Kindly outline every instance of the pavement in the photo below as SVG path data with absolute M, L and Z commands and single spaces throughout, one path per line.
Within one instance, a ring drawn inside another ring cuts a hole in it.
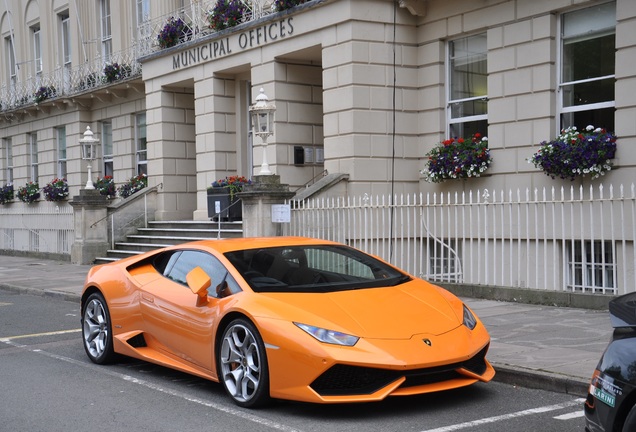
M 590 378 L 612 334 L 608 311 L 578 308 L 547 306 L 468 297 L 461 297 L 481 319 L 491 335 L 491 346 L 487 357 L 496 369 L 495 380 L 517 386 L 535 388 L 581 396 L 586 396 Z M 0 256 L 0 288 L 26 294 L 56 297 L 68 301 L 78 302 L 86 275 L 91 266 L 72 264 L 68 262 L 26 257 Z

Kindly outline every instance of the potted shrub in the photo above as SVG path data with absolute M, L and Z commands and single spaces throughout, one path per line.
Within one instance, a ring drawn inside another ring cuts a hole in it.
M 172 17 L 169 18 L 157 37 L 157 42 L 162 49 L 171 47 L 177 45 L 175 44 L 191 39 L 192 31 L 188 25 L 179 17 Z
M 573 180 L 578 177 L 590 175 L 591 179 L 596 179 L 612 169 L 613 165 L 612 160 L 615 156 L 617 139 L 615 135 L 601 128 L 596 128 L 590 125 L 582 131 L 578 131 L 576 127 L 571 127 L 561 131 L 561 133 L 555 140 L 541 143 L 540 149 L 528 160 L 550 177 Z
M 458 138 L 447 139 L 435 147 L 426 155 L 427 159 L 427 168 L 421 171 L 426 181 L 431 182 L 442 182 L 448 179 L 461 179 L 473 177 L 479 177 L 488 169 L 492 162 L 492 158 L 488 146 L 488 139 L 477 132 L 470 139 Z
M 19 200 L 28 204 L 34 202 L 40 198 L 39 185 L 37 182 L 27 182 L 25 186 L 18 188 L 17 195 Z
M 113 63 L 105 66 L 103 70 L 104 78 L 107 83 L 111 83 L 125 78 L 130 76 L 131 71 L 131 67 L 128 65 L 120 65 L 117 63 Z
M 10 202 L 14 199 L 14 189 L 12 184 L 8 183 L 3 186 L 0 190 L 0 204 L 6 204 Z
M 56 93 L 56 91 L 55 87 L 51 86 L 42 86 L 36 91 L 34 95 L 34 99 L 35 103 L 39 103 L 47 99 L 54 97 Z
M 112 176 L 107 176 L 102 177 L 98 177 L 97 180 L 94 184 L 95 188 L 99 191 L 100 195 L 106 196 L 109 200 L 116 196 L 116 189 L 114 181 Z
M 101 78 L 96 72 L 92 72 L 82 78 L 79 83 L 77 87 L 80 90 L 84 90 L 92 88 L 101 83 L 102 79 Z
M 129 179 L 129 181 L 121 185 L 117 190 L 120 197 L 125 199 L 143 188 L 147 187 L 148 183 L 147 176 L 144 174 L 139 174 L 141 175 L 134 176 Z
M 217 0 L 213 10 L 209 12 L 208 17 L 209 26 L 213 31 L 218 31 L 235 26 L 241 23 L 246 12 L 246 5 L 240 0 Z
M 63 178 L 61 179 L 56 178 L 50 182 L 46 184 L 42 190 L 47 201 L 60 201 L 65 199 L 68 197 L 69 191 L 68 185 L 66 179 Z
M 221 220 L 237 221 L 242 219 L 242 205 L 241 200 L 235 195 L 242 191 L 245 185 L 251 184 L 252 181 L 243 176 L 229 176 L 213 182 L 207 190 L 208 216 L 211 219 L 217 220 L 221 217 Z
M 276 11 L 281 11 L 286 10 L 301 4 L 305 3 L 307 0 L 275 0 L 274 4 L 273 5 Z

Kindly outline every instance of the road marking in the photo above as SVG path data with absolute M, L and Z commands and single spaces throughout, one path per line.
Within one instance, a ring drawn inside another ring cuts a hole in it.
M 0 307 L 3 306 L 8 306 L 12 305 L 12 303 L 0 302 Z
M 571 419 L 583 417 L 585 414 L 583 410 L 579 411 L 567 414 L 556 416 L 555 415 L 554 419 L 561 420 L 569 420 Z
M 134 384 L 175 397 L 229 414 L 269 428 L 285 432 L 302 432 L 302 431 L 280 423 L 248 413 L 242 410 L 213 402 L 200 399 L 183 392 L 164 388 L 148 381 L 117 372 L 108 368 L 98 366 L 92 363 L 83 362 L 70 358 L 51 353 L 14 342 L 3 337 L 0 342 L 11 346 L 38 354 L 46 356 L 50 358 L 86 368 L 94 372 L 102 373 L 125 381 Z
M 579 405 L 583 403 L 585 399 L 580 398 L 569 402 L 525 410 L 498 416 L 490 417 L 472 421 L 424 431 L 421 432 L 449 432 L 497 422 L 520 417 L 554 411 Z
M 60 335 L 64 334 L 81 332 L 81 329 L 74 329 L 70 330 L 58 331 L 34 334 L 20 335 L 16 336 L 6 337 L 0 338 L 0 342 L 6 342 L 17 339 L 31 338 L 49 336 Z

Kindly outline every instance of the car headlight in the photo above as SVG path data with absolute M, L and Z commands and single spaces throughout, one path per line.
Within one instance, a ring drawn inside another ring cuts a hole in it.
M 463 324 L 472 331 L 475 328 L 477 324 L 477 320 L 475 316 L 466 305 L 463 305 Z
M 295 322 L 294 324 L 319 341 L 325 343 L 346 346 L 354 346 L 360 338 L 358 337 L 339 332 L 305 324 Z

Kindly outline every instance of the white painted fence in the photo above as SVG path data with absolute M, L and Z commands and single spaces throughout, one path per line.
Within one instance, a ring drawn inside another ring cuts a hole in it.
M 627 188 L 598 186 L 506 191 L 481 190 L 464 193 L 421 194 L 390 197 L 367 196 L 344 199 L 312 199 L 292 204 L 292 219 L 285 233 L 339 241 L 372 253 L 413 274 L 431 280 L 483 285 L 518 287 L 609 294 L 619 294 L 636 291 L 634 240 L 636 236 L 636 194 L 634 184 Z
M 5 250 L 40 253 L 70 255 L 74 237 L 74 225 L 73 210 L 69 202 L 53 202 L 41 201 L 36 203 L 28 204 L 17 202 L 0 206 L 0 250 Z

